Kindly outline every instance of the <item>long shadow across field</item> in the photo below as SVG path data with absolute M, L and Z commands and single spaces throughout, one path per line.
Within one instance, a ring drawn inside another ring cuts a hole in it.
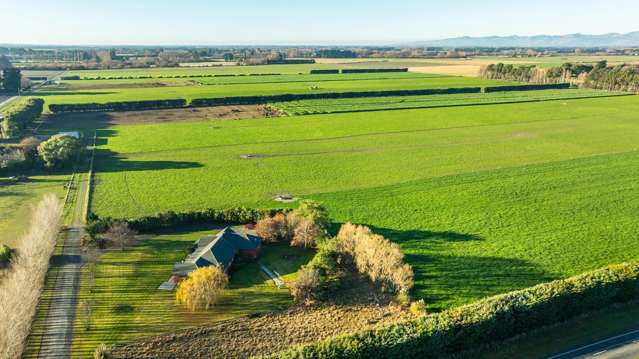
M 96 170 L 100 172 L 119 172 L 150 171 L 173 170 L 196 168 L 202 168 L 204 165 L 198 162 L 182 161 L 140 161 L 128 160 L 126 157 L 105 149 L 97 149 L 95 154 L 96 160 Z
M 440 310 L 451 306 L 472 302 L 490 296 L 524 288 L 556 279 L 537 265 L 525 260 L 514 258 L 470 256 L 448 254 L 446 250 L 448 246 L 485 240 L 479 236 L 472 234 L 443 231 L 403 230 L 371 227 L 373 231 L 399 244 L 405 254 L 406 262 L 412 266 L 415 276 L 414 296 L 425 300 L 431 310 Z

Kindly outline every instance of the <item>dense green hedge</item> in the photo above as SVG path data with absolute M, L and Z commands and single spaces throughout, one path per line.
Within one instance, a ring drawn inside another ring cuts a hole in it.
M 62 81 L 69 80 L 79 80 L 82 78 L 78 75 L 75 75 L 71 76 L 62 76 L 61 79 Z
M 387 68 L 371 69 L 367 69 L 361 68 L 363 69 L 343 69 L 342 68 L 341 73 L 345 74 L 354 73 L 380 73 L 399 72 L 408 72 L 408 68 Z
M 39 98 L 28 98 L 25 100 L 21 100 L 17 103 L 13 105 L 6 111 L 2 113 L 3 119 L 2 118 L 1 128 L 2 136 L 8 138 L 21 136 L 26 128 L 39 118 L 43 110 L 44 101 Z
M 468 305 L 418 319 L 337 337 L 313 344 L 299 347 L 273 355 L 268 358 L 437 358 L 484 344 L 502 340 L 544 326 L 564 321 L 587 312 L 603 308 L 614 303 L 629 301 L 639 297 L 639 264 L 632 263 L 611 266 L 567 279 L 543 284 L 530 288 L 493 297 Z
M 282 102 L 302 100 L 319 99 L 353 98 L 374 97 L 403 96 L 425 95 L 446 94 L 473 93 L 480 93 L 482 88 L 476 87 L 470 88 L 425 89 L 415 90 L 399 90 L 377 91 L 344 92 L 338 93 L 322 93 L 300 94 L 290 94 L 259 96 L 251 96 L 229 97 L 201 99 L 195 99 L 191 102 L 191 106 L 199 107 L 204 106 L 229 105 L 239 105 L 260 104 L 272 102 Z
M 485 87 L 483 91 L 487 93 L 498 92 L 521 91 L 543 90 L 554 89 L 569 89 L 572 85 L 569 83 L 561 83 L 557 84 L 539 84 L 521 85 L 505 86 Z
M 170 100 L 157 100 L 139 101 L 117 102 L 97 103 L 75 104 L 53 104 L 49 105 L 49 110 L 54 113 L 71 112 L 87 112 L 110 111 L 126 111 L 143 110 L 156 109 L 177 108 L 186 107 L 186 99 L 172 99 Z
M 151 76 L 147 75 L 143 76 L 111 76 L 85 77 L 81 80 L 114 80 L 137 79 L 160 79 L 183 78 L 203 78 L 226 77 L 232 77 L 255 76 L 277 76 L 282 75 L 279 73 L 251 73 L 247 74 L 206 74 L 184 75 L 163 75 Z M 62 80 L 80 80 L 79 76 L 72 76 L 68 78 L 62 78 Z
M 310 74 L 339 74 L 341 70 L 337 69 L 316 69 L 310 71 Z
M 271 217 L 279 213 L 284 213 L 289 211 L 286 209 L 257 209 L 240 207 L 222 210 L 212 209 L 179 213 L 171 211 L 152 216 L 143 217 L 136 219 L 118 219 L 109 217 L 105 218 L 101 218 L 93 214 L 89 217 L 89 223 L 87 229 L 92 236 L 107 231 L 111 224 L 115 222 L 124 222 L 128 223 L 130 228 L 142 233 L 149 233 L 181 226 L 214 224 L 231 225 L 250 223 L 254 223 L 263 218 L 267 217 Z

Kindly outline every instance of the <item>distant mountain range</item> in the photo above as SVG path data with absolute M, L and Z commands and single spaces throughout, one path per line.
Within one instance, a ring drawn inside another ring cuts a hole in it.
M 416 42 L 407 44 L 412 47 L 517 47 L 580 47 L 584 48 L 603 47 L 639 47 L 639 31 L 625 34 L 613 33 L 598 35 L 572 34 L 566 35 L 547 35 L 525 36 L 503 36 L 475 37 L 462 37 L 437 40 Z

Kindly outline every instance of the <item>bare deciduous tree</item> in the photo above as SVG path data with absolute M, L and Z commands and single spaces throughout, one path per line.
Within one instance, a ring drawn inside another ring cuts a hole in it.
M 313 220 L 309 219 L 304 219 L 296 226 L 293 238 L 291 242 L 291 246 L 294 246 L 308 248 L 314 247 L 319 240 L 324 236 L 324 232 L 322 230 Z
M 277 215 L 269 218 L 265 218 L 257 222 L 256 227 L 256 233 L 267 242 L 276 242 L 287 237 L 288 229 L 286 220 L 286 216 L 282 214 Z
M 93 309 L 94 301 L 90 299 L 85 299 L 81 301 L 81 319 L 85 329 L 87 331 L 91 330 L 93 321 L 92 320 Z
M 399 246 L 396 244 L 387 240 L 382 236 L 373 233 L 368 227 L 355 225 L 348 223 L 342 226 L 337 236 L 337 251 L 349 257 L 360 273 L 367 274 L 372 281 L 380 283 L 383 289 L 394 292 L 407 294 L 413 285 L 413 272 L 411 267 L 403 262 L 404 256 Z
M 116 222 L 111 226 L 106 235 L 110 240 L 119 245 L 120 249 L 124 250 L 125 246 L 133 239 L 136 234 L 136 232 L 129 228 L 128 223 L 124 222 Z
M 321 285 L 321 279 L 319 271 L 315 269 L 304 268 L 299 273 L 295 280 L 291 281 L 288 285 L 292 295 L 297 302 L 307 302 L 316 299 L 318 294 L 320 283 Z

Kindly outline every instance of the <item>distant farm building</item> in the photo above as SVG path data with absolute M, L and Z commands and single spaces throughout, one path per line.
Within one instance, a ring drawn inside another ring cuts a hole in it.
M 80 139 L 80 132 L 78 131 L 71 131 L 67 132 L 59 132 L 58 135 L 72 137 L 78 139 Z
M 262 241 L 260 237 L 227 227 L 216 235 L 204 237 L 195 242 L 196 248 L 183 262 L 175 264 L 173 271 L 173 275 L 179 277 L 185 277 L 192 271 L 196 269 L 213 265 L 217 265 L 221 267 L 224 272 L 228 272 L 232 265 L 235 259 L 238 255 L 250 258 L 258 258 Z

